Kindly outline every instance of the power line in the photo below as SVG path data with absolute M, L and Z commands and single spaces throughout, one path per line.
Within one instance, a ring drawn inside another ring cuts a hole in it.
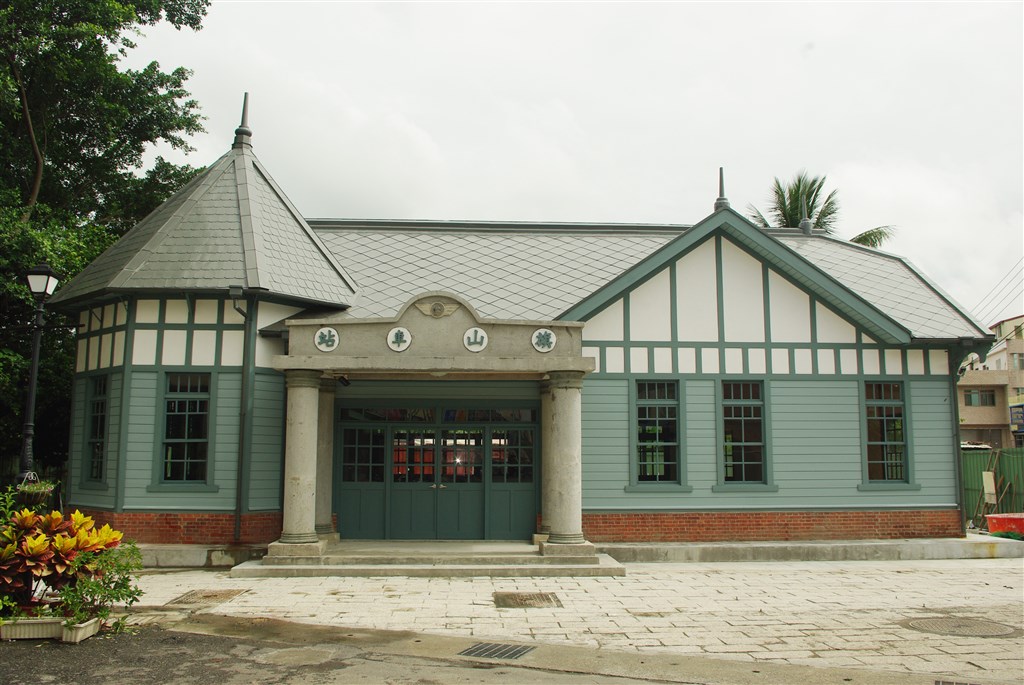
M 976 304 L 971 309 L 974 311 L 979 311 L 992 294 L 993 292 L 997 290 L 1005 279 L 1011 276 L 1015 269 L 1024 263 L 1024 256 L 1017 263 L 1010 267 L 1006 274 L 1004 274 L 988 293 Z
M 1017 293 L 1021 292 L 1019 278 L 1024 269 L 1019 268 L 1007 275 L 1011 277 L 1006 283 L 995 292 L 991 293 L 985 299 L 989 302 L 982 308 L 980 308 L 980 318 L 984 319 L 988 318 L 1001 311 L 1005 304 L 1006 294 L 1007 288 L 1011 296 Z
M 1007 308 L 1009 299 L 1019 294 L 1012 291 L 1007 294 L 1005 298 L 1000 302 L 998 307 L 994 309 L 989 318 L 996 318 L 998 321 L 998 315 L 1001 315 Z

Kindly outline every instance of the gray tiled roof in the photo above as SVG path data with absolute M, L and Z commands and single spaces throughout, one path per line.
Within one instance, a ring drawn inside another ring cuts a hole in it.
M 688 230 L 682 226 L 609 226 L 471 223 L 450 225 L 445 222 L 363 222 L 310 219 L 310 223 L 326 245 L 340 257 L 362 287 L 361 298 L 347 313 L 358 318 L 391 317 L 414 295 L 431 290 L 445 290 L 464 296 L 486 318 L 552 320 Z M 820 235 L 805 236 L 789 233 L 772 236 L 921 339 L 985 336 L 986 332 L 945 295 L 901 258 Z
M 588 231 L 584 228 L 533 225 L 516 230 L 457 230 L 413 228 L 353 227 L 311 220 L 324 243 L 339 255 L 362 288 L 360 300 L 347 312 L 355 317 L 393 317 L 412 295 L 433 290 L 449 291 L 465 297 L 484 318 L 550 320 L 625 271 L 679 234 L 671 231 L 636 232 L 625 227 L 620 233 Z
M 265 290 L 267 294 L 279 298 L 341 306 L 354 300 L 355 284 L 270 178 L 248 145 L 237 145 L 158 208 L 60 290 L 51 301 L 57 304 L 69 304 L 127 291 L 215 291 L 238 285 Z
M 821 236 L 776 236 L 780 241 L 909 330 L 915 338 L 923 339 L 936 338 L 979 337 L 987 335 L 985 328 L 976 322 L 946 294 L 933 285 L 903 258 L 840 240 Z

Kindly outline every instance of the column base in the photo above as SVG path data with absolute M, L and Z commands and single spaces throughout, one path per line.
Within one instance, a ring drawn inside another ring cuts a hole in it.
M 549 532 L 549 542 L 560 544 L 582 544 L 587 543 L 582 533 L 565 533 Z
M 591 543 L 585 541 L 581 543 L 560 543 L 548 541 L 540 543 L 539 548 L 541 555 L 580 557 L 593 557 L 597 555 L 595 546 Z
M 340 541 L 340 534 L 337 532 L 325 532 L 321 533 L 318 529 L 317 534 L 319 541 L 331 543 Z
M 294 543 L 281 540 L 268 544 L 268 557 L 319 557 L 323 555 L 327 545 L 327 541 L 317 540 L 315 539 L 310 542 L 302 542 Z

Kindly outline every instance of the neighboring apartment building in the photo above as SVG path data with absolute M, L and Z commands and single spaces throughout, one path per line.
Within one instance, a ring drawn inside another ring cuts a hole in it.
M 999 321 L 989 328 L 997 339 L 984 361 L 972 354 L 961 369 L 961 377 L 958 383 L 958 398 L 960 422 L 960 438 L 963 443 L 983 443 L 995 448 L 1024 447 L 1024 424 L 1011 422 L 1010 406 L 1024 403 L 1024 315 Z

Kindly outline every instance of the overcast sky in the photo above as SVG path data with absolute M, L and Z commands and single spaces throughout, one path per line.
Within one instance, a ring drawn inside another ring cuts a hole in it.
M 751 203 L 765 210 L 771 181 L 805 169 L 840 191 L 840 238 L 883 224 L 896 225 L 897 235 L 883 249 L 905 256 L 986 325 L 1024 312 L 1021 259 L 1024 254 L 1024 15 L 1022 2 L 797 3 L 597 2 L 430 3 L 263 2 L 214 0 L 200 33 L 150 27 L 131 59 L 136 66 L 155 58 L 166 69 L 181 65 L 195 71 L 188 88 L 201 105 L 208 133 L 194 138 L 189 164 L 208 165 L 230 147 L 245 91 L 249 91 L 254 151 L 305 217 L 695 223 L 710 214 L 717 194 L 718 166 L 725 166 L 727 197 L 744 214 Z

